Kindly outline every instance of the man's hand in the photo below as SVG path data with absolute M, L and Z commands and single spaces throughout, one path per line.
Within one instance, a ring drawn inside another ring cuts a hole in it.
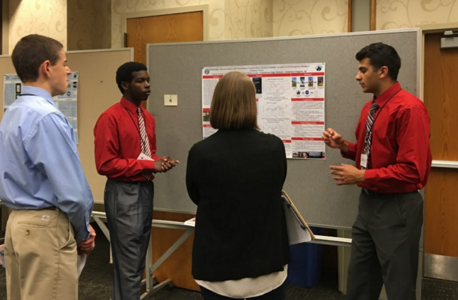
M 330 172 L 333 176 L 332 178 L 337 181 L 336 182 L 337 185 L 342 185 L 355 184 L 359 182 L 364 182 L 365 180 L 365 172 L 364 170 L 360 170 L 355 167 L 351 165 L 345 164 L 341 164 L 341 166 L 330 166 L 331 171 Z
M 325 131 L 323 131 L 322 138 L 326 145 L 330 146 L 328 147 L 339 149 L 345 153 L 348 152 L 348 144 L 341 135 L 331 128 L 329 128 Z
M 161 169 L 164 173 L 176 166 L 179 162 L 179 161 L 174 159 L 167 155 L 161 158 L 162 163 L 161 164 Z
M 90 235 L 88 239 L 77 244 L 78 253 L 82 253 L 81 252 L 88 254 L 95 248 L 95 238 L 96 234 L 95 231 L 91 225 L 89 225 L 90 233 Z

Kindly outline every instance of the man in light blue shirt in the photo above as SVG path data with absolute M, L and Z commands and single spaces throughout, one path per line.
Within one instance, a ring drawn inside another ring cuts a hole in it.
M 0 125 L 0 198 L 5 205 L 13 209 L 8 220 L 5 241 L 5 251 L 7 290 L 7 300 L 47 299 L 78 299 L 77 251 L 88 253 L 93 250 L 95 234 L 89 223 L 93 204 L 93 197 L 79 159 L 73 129 L 65 117 L 56 107 L 52 97 L 66 92 L 70 73 L 62 43 L 53 39 L 38 35 L 29 35 L 20 40 L 13 51 L 12 58 L 17 74 L 23 83 L 21 94 L 7 110 Z

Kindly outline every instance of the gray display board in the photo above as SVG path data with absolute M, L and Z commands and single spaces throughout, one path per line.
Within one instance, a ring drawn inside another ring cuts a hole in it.
M 148 109 L 156 117 L 156 127 L 158 156 L 168 154 L 180 160 L 180 165 L 166 174 L 157 174 L 155 181 L 155 210 L 195 213 L 196 208 L 187 195 L 185 180 L 187 158 L 188 152 L 192 145 L 202 139 L 202 106 L 201 77 L 202 67 L 326 62 L 325 126 L 333 128 L 349 140 L 355 141 L 354 130 L 360 115 L 361 107 L 373 96 L 363 93 L 355 78 L 359 64 L 354 56 L 362 47 L 375 42 L 384 42 L 395 47 L 402 59 L 402 66 L 398 78 L 403 88 L 417 96 L 419 73 L 418 69 L 420 36 L 418 29 L 411 30 L 370 32 L 340 35 L 315 36 L 281 39 L 271 39 L 148 45 L 148 64 L 152 93 L 148 101 Z M 350 160 L 343 159 L 338 151 L 327 147 L 327 158 L 323 160 L 288 160 L 288 175 L 284 188 L 292 199 L 308 223 L 316 226 L 342 228 L 350 228 L 357 214 L 359 189 L 355 186 L 337 186 L 329 173 L 329 166 L 344 163 L 353 164 Z M 178 107 L 164 106 L 164 95 L 178 94 Z M 242 165 L 239 172 L 243 172 Z

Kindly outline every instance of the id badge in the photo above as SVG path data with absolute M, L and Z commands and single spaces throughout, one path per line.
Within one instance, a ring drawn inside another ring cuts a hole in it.
M 361 156 L 360 165 L 362 169 L 367 169 L 368 160 L 368 156 L 366 152 L 362 152 L 364 153 L 361 153 Z

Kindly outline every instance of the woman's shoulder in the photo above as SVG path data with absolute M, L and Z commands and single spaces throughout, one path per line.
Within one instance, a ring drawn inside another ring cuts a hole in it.
M 231 143 L 235 140 L 239 140 L 245 143 L 248 139 L 256 143 L 261 143 L 264 145 L 268 144 L 273 145 L 283 145 L 282 140 L 278 136 L 268 133 L 263 132 L 258 130 L 242 130 L 237 133 L 239 134 L 234 134 L 234 131 L 231 132 L 227 131 L 220 131 L 202 140 L 197 142 L 192 146 L 191 150 L 197 151 L 195 150 L 210 148 L 216 146 L 221 146 L 221 143 Z
M 211 146 L 214 142 L 212 141 L 216 138 L 215 137 L 214 135 L 207 137 L 202 140 L 198 141 L 195 143 L 193 145 L 190 150 L 190 152 L 195 152 L 204 151 L 209 148 L 213 146 Z
M 267 141 L 274 143 L 279 143 L 283 144 L 282 140 L 277 136 L 273 134 L 269 133 L 266 133 L 262 131 L 257 131 L 257 135 L 261 138 Z

